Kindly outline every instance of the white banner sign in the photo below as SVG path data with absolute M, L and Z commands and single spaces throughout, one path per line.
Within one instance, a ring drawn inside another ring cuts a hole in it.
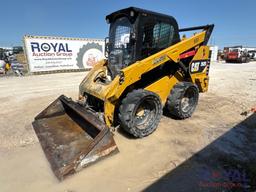
M 30 72 L 34 72 L 49 71 L 58 70 L 81 69 L 85 69 L 90 68 L 98 61 L 104 58 L 104 40 L 90 39 L 63 38 L 59 37 L 49 37 L 25 36 L 24 41 L 27 58 L 29 66 Z

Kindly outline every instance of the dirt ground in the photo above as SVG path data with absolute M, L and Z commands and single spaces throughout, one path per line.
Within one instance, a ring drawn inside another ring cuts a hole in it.
M 182 120 L 174 120 L 167 116 L 163 117 L 157 130 L 151 135 L 142 139 L 131 139 L 120 131 L 115 132 L 114 138 L 119 148 L 119 153 L 85 169 L 61 182 L 55 178 L 46 159 L 31 125 L 34 117 L 51 102 L 63 93 L 76 100 L 78 93 L 78 86 L 85 74 L 84 72 L 41 75 L 20 77 L 7 77 L 0 78 L 0 192 L 27 191 L 78 192 L 87 191 L 215 191 L 220 188 L 224 191 L 233 190 L 222 184 L 227 177 L 224 178 L 223 170 L 232 170 L 237 173 L 236 182 L 240 183 L 244 171 L 248 179 L 243 187 L 250 191 L 254 190 L 256 166 L 255 158 L 256 136 L 256 118 L 254 114 L 242 115 L 240 114 L 256 106 L 256 61 L 245 64 L 212 63 L 210 70 L 210 83 L 208 92 L 200 95 L 199 104 L 194 114 L 190 119 Z M 218 185 L 211 186 L 213 178 Z M 234 181 L 230 175 L 229 182 Z M 209 177 L 205 180 L 207 172 Z M 237 187 L 232 191 L 241 189 Z M 216 173 L 213 177 L 210 173 Z

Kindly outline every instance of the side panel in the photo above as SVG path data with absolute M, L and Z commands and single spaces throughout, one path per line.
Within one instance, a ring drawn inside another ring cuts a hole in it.
M 179 79 L 182 78 L 180 74 L 177 72 L 172 76 L 166 76 L 153 83 L 144 89 L 155 93 L 158 94 L 161 99 L 162 105 L 165 105 L 165 103 L 170 92 L 174 85 L 180 81 Z
M 210 63 L 209 54 L 209 47 L 207 46 L 201 46 L 198 50 L 196 54 L 192 60 L 189 66 L 189 72 L 193 83 L 195 83 L 198 87 L 200 92 L 205 92 L 208 90 L 209 76 L 208 77 Z

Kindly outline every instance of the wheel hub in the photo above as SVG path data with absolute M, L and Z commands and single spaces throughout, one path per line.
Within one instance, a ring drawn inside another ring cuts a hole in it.
M 186 112 L 190 110 L 191 106 L 193 106 L 195 101 L 194 96 L 195 92 L 194 94 L 193 90 L 188 89 L 184 95 L 184 96 L 181 100 L 181 107 L 184 112 Z
M 136 111 L 135 116 L 135 123 L 137 127 L 137 128 L 142 129 L 144 129 L 147 125 L 148 124 L 149 124 L 154 116 L 155 112 L 154 108 L 151 102 L 151 105 L 146 99 L 144 102 L 140 104 L 140 105 Z
M 141 117 L 145 116 L 145 112 L 144 108 L 140 107 L 137 111 L 136 115 L 137 117 Z

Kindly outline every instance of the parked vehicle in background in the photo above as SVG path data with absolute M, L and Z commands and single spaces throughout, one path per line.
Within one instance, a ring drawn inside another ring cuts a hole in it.
M 5 72 L 5 66 L 6 64 L 4 60 L 0 60 L 0 74 L 4 74 Z
M 256 60 L 256 50 L 249 50 L 248 53 L 250 57 L 251 60 Z
M 10 50 L 8 50 L 0 49 L 0 74 L 10 75 L 14 74 L 18 76 L 22 76 L 24 73 L 24 65 L 18 62 L 15 54 L 14 56 Z
M 5 64 L 6 64 L 4 60 L 4 51 L 1 47 L 0 50 L 0 74 L 3 74 L 5 71 Z
M 24 73 L 24 65 L 18 62 L 15 56 L 14 57 L 10 57 L 10 63 L 11 69 L 15 74 L 15 75 L 19 76 L 23 76 L 24 75 L 23 71 Z
M 4 54 L 4 49 L 0 48 L 0 60 L 3 60 Z
M 5 50 L 6 57 L 7 56 L 9 57 L 13 55 L 13 50 Z
M 239 47 L 235 47 L 233 48 L 229 48 L 225 50 L 225 58 L 224 56 L 226 63 L 246 63 L 250 61 L 250 56 L 246 48 Z
M 14 46 L 13 49 L 13 54 L 18 54 L 23 52 L 23 47 L 21 46 Z

